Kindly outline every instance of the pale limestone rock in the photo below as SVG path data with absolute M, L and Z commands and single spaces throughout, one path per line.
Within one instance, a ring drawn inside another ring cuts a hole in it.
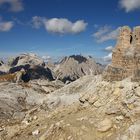
M 134 81 L 139 81 L 140 79 L 140 67 L 139 62 L 140 54 L 139 56 L 140 50 L 140 38 L 139 33 L 140 35 L 140 29 L 139 27 L 135 27 L 131 33 L 131 29 L 127 26 L 123 26 L 125 27 L 120 28 L 120 32 L 118 37 L 118 41 L 117 41 L 115 49 L 113 51 L 112 57 L 112 61 L 111 65 L 108 66 L 105 71 L 103 75 L 104 80 L 113 81 L 120 81 L 128 77 L 132 77 L 130 78 Z
M 90 96 L 88 101 L 90 105 L 91 104 L 92 105 L 93 104 L 97 101 L 99 97 L 97 95 L 94 95 Z
M 137 87 L 135 90 L 135 95 L 139 97 L 140 97 L 140 87 Z
M 106 114 L 110 115 L 113 114 L 118 115 L 116 114 L 121 114 L 121 111 L 117 105 L 113 105 L 109 106 L 106 110 Z
M 116 116 L 116 120 L 118 120 L 119 121 L 124 119 L 124 116 L 120 115 L 121 116 Z
M 120 136 L 116 139 L 119 140 L 140 140 L 140 122 L 136 122 L 128 128 L 123 135 Z
M 68 81 L 72 82 L 73 81 L 74 81 L 79 78 L 84 76 L 85 75 L 92 75 L 92 76 L 94 75 L 101 74 L 103 69 L 103 67 L 95 62 L 93 58 L 89 57 L 85 57 L 80 55 L 71 55 L 73 56 L 65 57 L 61 60 L 61 61 L 56 67 L 54 70 L 56 74 L 57 79 L 59 79 L 63 81 L 65 84 Z
M 99 122 L 97 126 L 97 130 L 101 132 L 105 132 L 111 129 L 113 125 L 111 120 L 106 118 L 107 119 L 102 120 L 104 121 Z
M 34 135 L 34 136 L 39 134 L 40 132 L 38 129 L 34 131 L 33 130 L 32 135 Z
M 39 58 L 37 55 L 30 53 L 25 53 L 27 54 L 22 54 L 14 58 L 13 57 L 13 62 L 11 62 L 11 65 L 14 66 L 26 65 L 27 64 L 34 65 L 43 66 L 44 64 L 44 63 L 43 59 Z
M 83 103 L 89 100 L 90 96 L 88 93 L 86 93 L 80 97 L 79 100 L 79 101 Z
M 45 86 L 41 86 L 42 88 L 46 93 L 47 94 L 49 94 L 51 91 L 51 89 Z
M 37 116 L 33 116 L 33 119 L 36 120 L 39 118 Z
M 98 108 L 104 105 L 103 104 L 101 101 L 97 100 L 94 104 L 95 107 Z

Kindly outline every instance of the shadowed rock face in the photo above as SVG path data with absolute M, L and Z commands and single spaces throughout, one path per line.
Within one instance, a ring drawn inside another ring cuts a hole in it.
M 79 62 L 77 63 L 82 63 L 87 61 L 87 58 L 84 57 L 80 55 L 73 55 L 69 57 L 72 58 L 76 60 L 77 61 Z
M 36 66 L 31 68 L 27 71 L 27 73 L 29 76 L 31 80 L 36 79 L 47 79 L 51 81 L 54 80 L 52 74 L 51 70 L 48 68 L 44 68 L 40 66 Z
M 38 79 L 46 79 L 51 81 L 54 80 L 52 74 L 51 70 L 49 68 L 45 67 L 45 65 L 44 61 L 40 58 L 33 54 L 24 54 L 19 56 L 14 59 L 13 58 L 13 62 L 11 62 L 12 68 L 10 68 L 9 73 L 13 73 L 22 70 L 20 69 L 24 69 L 26 72 L 26 74 L 22 76 L 22 80 L 25 82 L 28 82 L 29 80 Z
M 79 78 L 85 75 L 96 75 L 101 73 L 102 71 L 102 67 L 100 65 L 96 64 L 96 62 L 91 58 L 87 58 L 83 56 L 79 55 L 71 55 L 73 56 L 66 57 L 58 64 L 54 70 L 55 73 L 57 78 L 58 79 L 62 80 L 64 83 L 68 81 L 74 81 Z
M 1 72 L 0 70 L 0 75 L 7 74 L 5 72 Z
M 30 65 L 28 64 L 24 65 L 17 66 L 10 68 L 9 73 L 13 73 L 17 71 L 20 71 L 21 69 L 25 69 L 23 70 L 28 71 L 30 67 Z
M 3 61 L 0 61 L 0 66 L 1 66 L 5 63 Z
M 106 70 L 103 74 L 103 78 L 106 80 L 112 81 L 116 81 L 121 80 L 130 76 L 131 76 L 134 81 L 136 81 L 140 80 L 139 72 L 138 72 L 140 69 L 140 32 L 140 26 L 134 28 L 132 32 L 131 29 L 127 26 L 125 26 L 120 29 L 120 34 L 119 34 L 117 43 L 115 49 L 113 50 L 112 59 L 112 64 L 108 66 Z

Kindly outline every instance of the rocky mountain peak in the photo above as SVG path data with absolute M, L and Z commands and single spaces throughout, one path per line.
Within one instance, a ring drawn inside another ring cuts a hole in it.
M 103 75 L 104 79 L 112 81 L 121 80 L 130 76 L 132 77 L 132 80 L 136 81 L 140 80 L 140 59 L 140 28 L 139 26 L 135 27 L 134 27 L 133 31 L 127 26 L 123 26 L 125 27 L 120 28 L 120 31 L 115 49 L 113 50 L 112 59 L 112 64 L 108 66 L 107 70 L 105 71 Z
M 100 74 L 102 71 L 102 67 L 100 65 L 96 64 L 95 60 L 94 59 L 85 57 L 81 55 L 72 55 L 68 57 L 64 57 L 56 67 L 54 71 L 55 71 L 56 75 L 56 77 L 64 82 L 69 81 L 73 81 L 85 75 L 93 75 Z
M 42 59 L 36 55 L 32 53 L 24 53 L 26 54 L 22 54 L 14 58 L 12 62 L 11 63 L 12 66 L 25 65 L 25 64 L 36 65 L 44 66 L 45 65 L 43 59 Z

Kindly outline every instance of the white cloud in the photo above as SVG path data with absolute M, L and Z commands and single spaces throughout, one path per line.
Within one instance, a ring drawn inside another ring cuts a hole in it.
M 113 46 L 109 46 L 105 48 L 105 51 L 112 52 L 113 48 Z
M 121 8 L 125 9 L 126 12 L 128 12 L 138 9 L 140 9 L 140 0 L 120 0 L 119 5 L 120 3 Z
M 84 20 L 78 20 L 75 22 L 74 23 L 69 20 L 65 18 L 55 18 L 47 19 L 43 17 L 40 17 L 36 16 L 32 18 L 32 25 L 33 27 L 38 29 L 39 28 L 43 25 L 47 31 L 52 33 L 67 34 L 76 34 L 82 32 L 86 29 L 87 25 L 86 21 L 85 23 Z
M 111 26 L 110 26 L 104 25 L 106 26 L 100 27 L 97 31 L 97 32 L 92 35 L 98 43 L 101 43 L 109 40 L 113 40 L 117 39 L 118 34 L 119 32 L 119 28 L 118 28 L 114 30 L 113 30 Z
M 97 32 L 93 34 L 93 37 L 99 38 L 99 37 L 108 32 L 111 28 L 112 27 L 106 25 L 104 26 L 99 28 Z
M 33 27 L 34 28 L 39 29 L 43 24 L 43 18 L 38 16 L 34 16 L 33 18 L 32 16 L 32 20 L 31 23 Z
M 7 32 L 11 30 L 14 25 L 15 24 L 11 21 L 7 21 L 7 22 L 0 21 L 0 32 Z
M 106 62 L 110 62 L 112 59 L 112 53 L 107 54 L 109 55 L 103 57 L 103 60 Z
M 75 34 L 79 33 L 85 30 L 87 25 L 88 24 L 83 21 L 84 20 L 79 20 L 73 23 L 67 19 L 63 18 L 51 18 L 53 19 L 49 19 L 45 21 L 44 22 L 45 27 L 47 31 L 54 33 L 66 34 L 70 33 Z
M 5 4 L 9 4 L 9 11 L 16 12 L 22 11 L 24 9 L 23 6 L 22 0 L 0 0 L 0 7 L 4 5 Z

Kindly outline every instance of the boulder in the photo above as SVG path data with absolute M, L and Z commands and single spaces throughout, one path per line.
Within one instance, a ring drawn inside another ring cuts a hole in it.
M 112 121 L 111 120 L 106 118 L 107 119 L 105 119 L 102 121 L 98 123 L 97 130 L 101 132 L 105 132 L 111 129 L 112 127 Z

